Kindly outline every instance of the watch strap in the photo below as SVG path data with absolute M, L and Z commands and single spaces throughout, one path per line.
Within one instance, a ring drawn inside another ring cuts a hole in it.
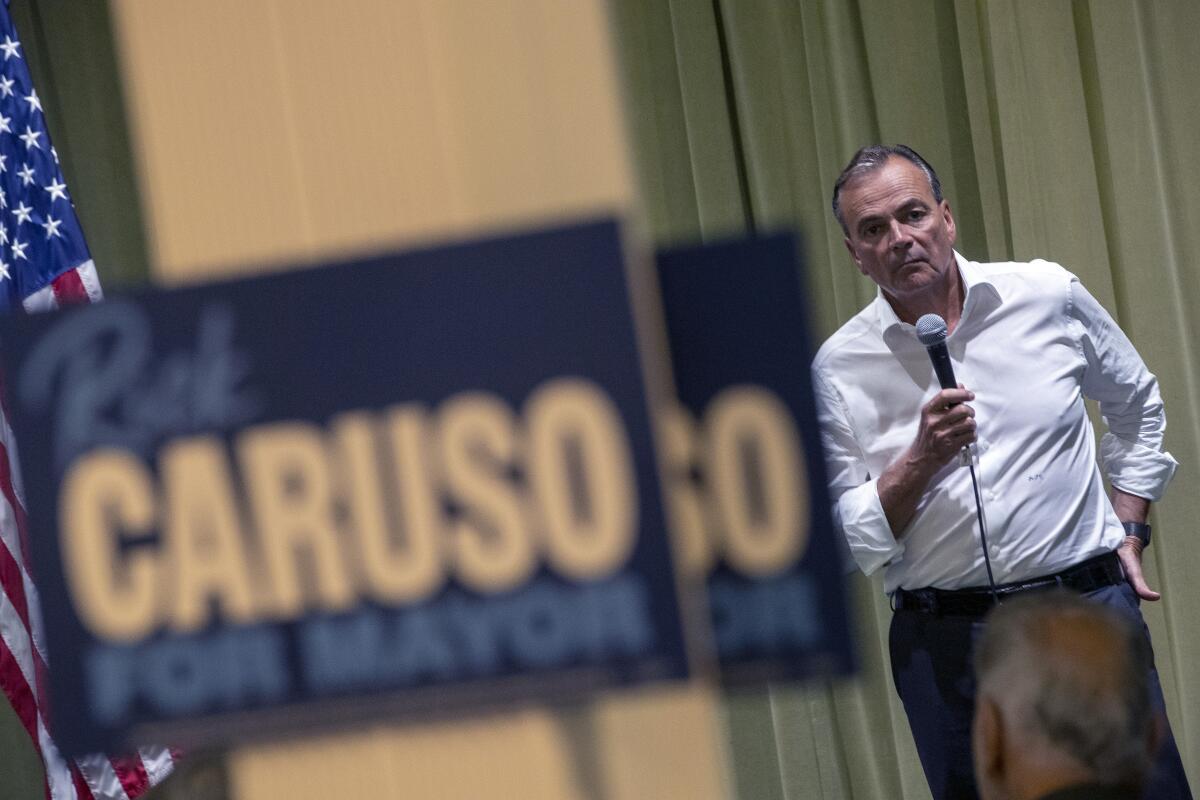
M 1151 527 L 1148 523 L 1130 522 L 1122 522 L 1126 536 L 1131 536 L 1139 539 L 1142 543 L 1143 547 L 1148 547 L 1151 540 Z

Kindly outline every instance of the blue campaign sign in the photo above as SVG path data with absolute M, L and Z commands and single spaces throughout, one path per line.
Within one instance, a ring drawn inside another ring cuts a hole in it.
M 809 373 L 811 359 L 799 261 L 793 237 L 780 235 L 670 251 L 659 255 L 659 277 L 679 405 L 665 420 L 667 487 L 680 537 L 681 573 L 706 585 L 716 648 L 724 680 L 731 684 L 849 672 L 854 667 L 840 560 L 834 536 Z
M 57 738 L 69 755 L 90 752 L 150 735 L 161 741 L 227 741 L 257 730 L 435 708 L 448 709 L 576 694 L 603 686 L 686 677 L 687 663 L 651 440 L 649 414 L 618 229 L 613 222 L 599 222 L 234 282 L 138 294 L 55 315 L 5 320 L 1 333 L 10 412 L 18 441 L 49 648 Z

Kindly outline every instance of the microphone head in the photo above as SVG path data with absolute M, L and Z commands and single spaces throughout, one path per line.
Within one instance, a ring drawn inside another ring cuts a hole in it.
M 943 318 L 936 314 L 928 313 L 919 318 L 916 324 L 916 330 L 917 336 L 921 343 L 927 347 L 939 344 L 947 339 L 947 326 Z

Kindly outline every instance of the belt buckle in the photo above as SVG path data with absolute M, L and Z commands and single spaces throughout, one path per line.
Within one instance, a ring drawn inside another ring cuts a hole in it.
M 1059 589 L 1067 587 L 1067 585 L 1060 574 L 1049 578 L 1031 580 L 1017 585 L 1010 590 L 1010 594 L 1015 595 L 1029 592 L 1044 591 L 1057 588 Z
M 916 594 L 919 608 L 921 612 L 933 615 L 939 615 L 941 604 L 936 590 L 928 590 Z

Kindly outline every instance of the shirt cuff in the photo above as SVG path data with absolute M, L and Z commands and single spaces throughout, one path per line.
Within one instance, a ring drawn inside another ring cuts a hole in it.
M 1106 475 L 1113 486 L 1125 492 L 1153 501 L 1159 501 L 1179 464 L 1169 453 L 1123 439 L 1111 433 L 1106 433 L 1100 441 L 1100 459 Z
M 876 480 L 872 480 L 843 493 L 838 499 L 834 509 L 835 520 L 842 531 L 852 557 L 864 574 L 869 575 L 898 558 L 904 551 L 904 546 L 894 537 L 878 496 Z

